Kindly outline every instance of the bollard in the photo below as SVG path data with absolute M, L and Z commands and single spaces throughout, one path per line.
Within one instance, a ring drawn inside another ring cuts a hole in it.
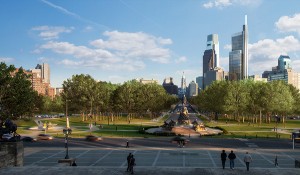
M 244 137 L 246 138 L 246 133 Z
M 257 139 L 257 135 L 256 133 L 256 137 Z
M 267 134 L 267 138 L 270 138 L 268 136 Z

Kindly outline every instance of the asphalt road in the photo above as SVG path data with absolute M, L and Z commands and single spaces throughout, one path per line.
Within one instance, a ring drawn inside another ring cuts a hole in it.
M 290 140 L 280 139 L 232 139 L 222 138 L 196 137 L 187 138 L 191 141 L 185 147 L 192 148 L 206 148 L 204 147 L 212 148 L 216 147 L 220 148 L 246 148 L 277 149 L 292 149 L 292 143 Z M 173 137 L 164 137 L 160 138 L 105 138 L 101 141 L 94 142 L 90 142 L 83 139 L 77 138 L 69 138 L 69 147 L 83 147 L 116 148 L 120 148 L 125 147 L 127 139 L 129 141 L 130 147 L 135 148 L 149 147 L 158 148 L 173 148 L 178 146 L 174 143 L 170 142 Z M 65 140 L 62 138 L 54 138 L 53 140 L 47 141 L 39 141 L 30 143 L 24 142 L 25 147 L 65 147 Z M 295 146 L 296 149 L 300 149 L 300 143 L 296 143 Z

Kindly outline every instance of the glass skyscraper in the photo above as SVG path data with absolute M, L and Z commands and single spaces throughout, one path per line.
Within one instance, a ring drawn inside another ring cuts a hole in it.
M 232 50 L 229 54 L 229 80 L 238 80 L 247 79 L 248 77 L 248 31 L 247 20 L 247 16 L 245 16 L 245 23 L 243 26 L 243 31 L 235 34 L 232 37 Z

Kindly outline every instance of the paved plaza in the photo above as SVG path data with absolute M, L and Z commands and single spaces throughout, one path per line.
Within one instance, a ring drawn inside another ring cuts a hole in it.
M 172 148 L 162 149 L 157 148 L 147 149 L 143 148 L 133 149 L 128 149 L 124 148 L 114 149 L 109 148 L 105 149 L 90 148 L 86 149 L 78 148 L 76 149 L 69 150 L 69 157 L 76 158 L 77 166 L 94 166 L 124 168 L 127 166 L 126 158 L 129 153 L 133 153 L 135 157 L 137 166 L 136 167 L 178 167 L 186 168 L 184 167 L 193 168 L 216 168 L 221 167 L 220 155 L 221 150 L 216 148 L 196 149 L 177 148 L 171 149 Z M 282 150 L 274 149 L 233 149 L 236 154 L 237 158 L 235 161 L 235 167 L 239 169 L 245 168 L 243 157 L 246 151 L 250 153 L 253 159 L 250 167 L 257 168 L 276 168 L 274 165 L 275 156 L 277 156 L 279 165 L 277 168 L 294 168 L 295 159 L 300 159 L 300 150 L 295 151 L 283 149 Z M 64 149 L 49 149 L 39 150 L 36 148 L 26 148 L 25 153 L 24 166 L 58 166 L 57 160 L 65 158 L 66 153 Z M 226 152 L 229 153 L 231 149 L 227 149 Z M 229 167 L 229 161 L 227 161 L 227 167 Z
M 295 159 L 300 157 L 300 150 L 274 149 L 233 149 L 237 156 L 235 163 L 235 170 L 229 170 L 229 161 L 226 162 L 226 169 L 222 171 L 221 167 L 220 154 L 221 150 L 218 148 L 201 148 L 197 149 L 185 148 L 141 148 L 132 149 L 130 148 L 80 148 L 76 148 L 69 150 L 69 156 L 77 160 L 77 167 L 66 166 L 62 164 L 58 164 L 58 160 L 64 158 L 66 154 L 65 149 L 59 148 L 25 148 L 24 163 L 24 167 L 5 168 L 0 170 L 0 175 L 13 174 L 22 174 L 26 175 L 37 174 L 41 174 L 45 175 L 52 174 L 106 174 L 129 174 L 125 172 L 127 165 L 126 158 L 129 153 L 133 153 L 136 160 L 135 174 L 141 174 L 145 175 L 152 174 L 171 174 L 175 175 L 196 174 L 206 174 L 210 175 L 229 174 L 285 174 L 289 175 L 296 174 L 300 174 L 300 169 L 294 168 Z M 250 172 L 246 172 L 245 166 L 243 162 L 243 156 L 247 150 L 251 154 L 253 161 L 250 165 Z M 279 166 L 277 167 L 274 166 L 274 159 L 277 154 Z M 229 153 L 231 149 L 226 148 L 226 152 Z

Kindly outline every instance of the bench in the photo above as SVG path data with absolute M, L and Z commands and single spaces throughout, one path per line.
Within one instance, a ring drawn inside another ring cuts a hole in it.
M 71 158 L 69 159 L 59 159 L 58 162 L 59 163 L 63 165 L 72 166 L 72 164 L 77 160 L 75 158 Z

